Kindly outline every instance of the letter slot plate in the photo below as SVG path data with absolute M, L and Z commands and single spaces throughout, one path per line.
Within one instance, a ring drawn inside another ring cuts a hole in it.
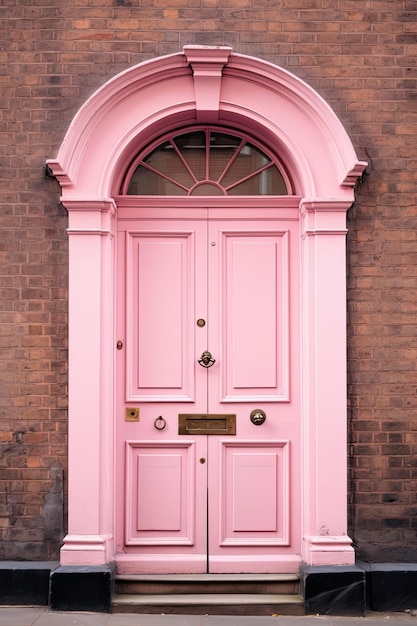
M 201 435 L 236 435 L 236 414 L 179 414 L 178 429 L 178 434 Z

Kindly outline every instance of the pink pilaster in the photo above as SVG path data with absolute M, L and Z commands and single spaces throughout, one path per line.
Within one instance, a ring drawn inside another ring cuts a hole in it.
M 304 468 L 302 481 L 304 493 L 303 502 L 304 511 L 303 560 L 310 565 L 348 565 L 354 563 L 355 557 L 350 539 L 347 535 L 347 482 L 346 457 L 347 453 L 346 392 L 346 299 L 345 266 L 346 212 L 351 202 L 333 200 L 303 200 L 300 206 L 301 214 L 302 260 L 302 380 L 303 420 L 302 431 Z
M 101 565 L 110 561 L 112 554 L 112 511 L 113 501 L 112 453 L 113 385 L 112 348 L 113 338 L 111 319 L 113 315 L 113 229 L 114 205 L 112 201 L 67 199 L 65 204 L 70 216 L 68 232 L 70 257 L 69 314 L 70 337 L 69 346 L 69 429 L 68 532 L 61 551 L 61 564 L 66 565 Z

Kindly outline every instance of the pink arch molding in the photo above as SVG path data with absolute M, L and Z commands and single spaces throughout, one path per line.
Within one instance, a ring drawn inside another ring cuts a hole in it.
M 248 133 L 278 153 L 294 183 L 299 210 L 301 259 L 301 386 L 303 467 L 302 472 L 302 553 L 299 560 L 314 565 L 348 565 L 354 563 L 354 551 L 347 533 L 346 474 L 346 379 L 345 260 L 346 212 L 354 200 L 354 186 L 367 164 L 358 160 L 351 142 L 335 113 L 313 89 L 285 70 L 264 61 L 233 53 L 232 48 L 186 46 L 182 52 L 144 62 L 114 77 L 92 95 L 77 113 L 62 143 L 57 158 L 47 162 L 62 187 L 62 201 L 69 213 L 70 272 L 69 443 L 69 530 L 60 553 L 62 565 L 99 565 L 114 561 L 114 353 L 115 339 L 114 292 L 115 274 L 114 233 L 117 216 L 117 197 L 124 172 L 140 149 L 161 134 L 195 124 L 216 124 Z
M 329 197 L 352 199 L 351 190 L 366 164 L 358 161 L 350 140 L 339 120 L 321 97 L 305 83 L 283 69 L 261 60 L 232 53 L 231 48 L 186 46 L 184 52 L 147 61 L 117 75 L 91 96 L 78 112 L 63 141 L 57 159 L 47 161 L 63 188 L 63 198 L 108 198 L 117 193 L 118 176 L 141 146 L 164 131 L 195 123 L 216 123 L 238 128 L 259 136 L 276 149 L 292 174 L 301 195 L 308 198 Z

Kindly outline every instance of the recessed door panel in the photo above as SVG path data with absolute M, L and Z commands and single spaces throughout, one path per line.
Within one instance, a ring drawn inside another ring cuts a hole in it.
M 247 546 L 254 545 L 288 545 L 289 509 L 288 489 L 289 469 L 289 441 L 268 442 L 248 441 L 246 442 L 222 442 L 221 469 L 220 479 L 223 486 L 220 516 L 222 521 L 221 536 L 221 545 L 238 545 Z
M 289 364 L 288 359 L 288 309 L 289 303 L 288 282 L 288 230 L 232 231 L 220 230 L 221 242 L 220 270 L 222 279 L 221 290 L 222 306 L 223 357 L 222 361 L 223 379 L 222 401 L 243 402 L 257 399 L 265 401 L 278 401 L 288 399 Z
M 192 349 L 189 332 L 195 300 L 194 267 L 194 244 L 193 233 L 149 232 L 128 232 L 127 251 L 127 360 L 127 400 L 153 401 L 162 400 L 192 400 L 194 387 Z
M 126 443 L 126 545 L 191 545 L 194 541 L 194 504 L 193 495 L 195 487 L 195 447 L 192 442 L 160 443 L 134 441 Z

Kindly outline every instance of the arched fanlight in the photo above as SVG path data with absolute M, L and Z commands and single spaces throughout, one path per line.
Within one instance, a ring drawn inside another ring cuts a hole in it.
M 122 193 L 129 195 L 193 196 L 264 195 L 292 195 L 291 184 L 287 175 L 280 170 L 276 161 L 261 148 L 244 136 L 214 128 L 198 128 L 191 131 L 166 137 L 156 145 L 155 144 L 136 158 L 129 169 L 122 187 Z

